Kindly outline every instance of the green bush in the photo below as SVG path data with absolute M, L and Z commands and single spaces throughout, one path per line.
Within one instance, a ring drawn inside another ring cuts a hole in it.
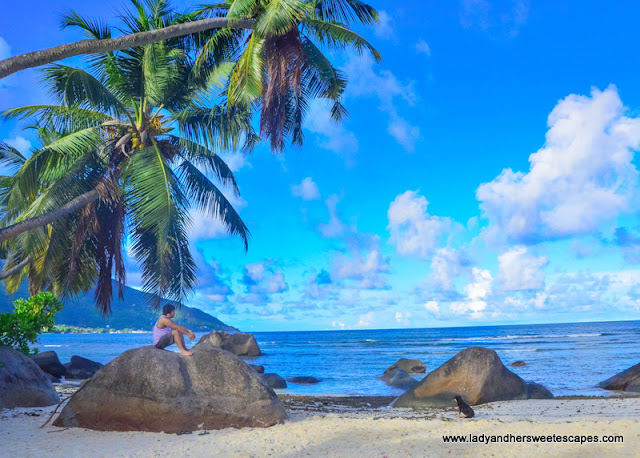
M 10 346 L 29 356 L 36 354 L 39 349 L 30 349 L 28 344 L 35 343 L 40 333 L 46 332 L 54 326 L 55 314 L 62 310 L 63 304 L 51 293 L 45 292 L 32 297 L 27 300 L 21 299 L 14 301 L 14 313 L 0 313 L 0 345 Z

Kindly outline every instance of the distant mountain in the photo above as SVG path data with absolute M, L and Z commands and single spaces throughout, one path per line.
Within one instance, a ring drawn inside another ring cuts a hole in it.
M 64 306 L 63 310 L 56 315 L 55 324 L 73 326 L 93 328 L 103 328 L 108 327 L 115 330 L 129 329 L 150 331 L 162 312 L 151 307 L 146 294 L 130 287 L 124 287 L 124 300 L 117 300 L 117 286 L 114 281 L 114 298 L 111 303 L 112 313 L 105 320 L 96 308 L 94 299 L 94 289 L 80 296 L 63 300 Z M 211 331 L 216 330 L 231 332 L 237 329 L 198 309 L 184 306 L 177 310 L 175 321 L 195 332 Z M 20 298 L 29 298 L 28 287 L 25 281 L 13 297 L 8 295 L 4 286 L 0 286 L 0 312 L 13 312 L 13 300 Z M 163 301 L 163 305 L 172 301 Z

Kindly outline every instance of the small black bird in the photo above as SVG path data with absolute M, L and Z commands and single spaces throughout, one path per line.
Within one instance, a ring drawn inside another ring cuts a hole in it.
M 458 412 L 456 416 L 457 417 L 461 417 L 461 413 L 465 418 L 473 418 L 474 416 L 474 411 L 469 405 L 464 402 L 460 395 L 456 395 L 452 400 L 456 401 L 458 406 Z

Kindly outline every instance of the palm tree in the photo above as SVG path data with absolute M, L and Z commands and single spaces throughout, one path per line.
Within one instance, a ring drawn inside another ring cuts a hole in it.
M 204 6 L 190 14 L 175 18 L 173 24 L 151 29 L 136 27 L 128 29 L 130 33 L 113 41 L 110 30 L 71 14 L 64 25 L 78 25 L 88 32 L 88 36 L 101 45 L 95 48 L 87 45 L 87 52 L 121 48 L 124 43 L 149 43 L 155 39 L 181 36 L 176 27 L 191 23 L 200 25 L 194 26 L 183 40 L 192 49 L 200 49 L 194 68 L 196 74 L 205 69 L 205 73 L 214 69 L 215 79 L 225 83 L 226 103 L 249 111 L 261 108 L 261 134 L 270 139 L 272 151 L 281 151 L 284 145 L 283 138 L 289 135 L 293 144 L 301 145 L 303 141 L 302 125 L 310 98 L 320 97 L 333 101 L 331 113 L 333 119 L 339 122 L 347 113 L 340 100 L 347 83 L 346 76 L 334 67 L 318 48 L 323 46 L 340 50 L 351 47 L 360 52 L 367 50 L 379 61 L 381 55 L 365 40 L 349 28 L 357 23 L 368 24 L 377 22 L 378 14 L 372 7 L 358 0 L 226 0 L 225 3 Z M 84 205 L 90 199 L 98 199 L 98 194 L 94 189 L 91 194 L 81 195 L 66 203 L 55 211 L 19 221 L 0 229 L 0 242 L 4 242 L 22 233 L 51 223 Z M 232 27 L 212 31 L 213 25 L 228 24 Z M 139 11 L 144 5 L 138 0 L 131 1 Z M 255 24 L 256 30 L 247 35 L 243 30 L 252 28 Z M 146 0 L 153 9 L 155 1 Z M 224 19 L 227 23 L 219 23 L 217 19 Z
M 374 8 L 358 0 L 227 0 L 220 4 L 203 6 L 194 13 L 196 17 L 225 17 L 229 19 L 255 21 L 254 29 L 227 28 L 213 32 L 208 40 L 198 43 L 201 48 L 195 69 L 215 63 L 226 76 L 225 94 L 229 104 L 261 110 L 260 121 L 261 136 L 270 140 L 272 151 L 283 151 L 285 138 L 289 137 L 293 144 L 302 145 L 303 139 L 302 126 L 310 98 L 324 98 L 332 102 L 331 116 L 337 122 L 347 114 L 341 99 L 347 84 L 347 77 L 332 64 L 319 48 L 323 47 L 343 51 L 351 47 L 358 52 L 370 52 L 377 62 L 382 58 L 372 45 L 351 29 L 354 25 L 378 22 L 378 14 Z
M 214 152 L 240 147 L 249 152 L 259 139 L 251 125 L 252 112 L 261 111 L 260 133 L 270 140 L 272 151 L 282 151 L 285 137 L 300 146 L 303 140 L 302 125 L 309 99 L 319 97 L 333 101 L 332 114 L 337 121 L 347 114 L 340 100 L 348 81 L 319 50 L 322 46 L 368 50 L 379 60 L 379 53 L 361 37 L 348 29 L 351 24 L 375 22 L 378 16 L 373 8 L 356 0 L 231 0 L 219 5 L 204 6 L 187 15 L 177 15 L 164 0 L 131 0 L 137 14 L 123 16 L 125 34 L 136 35 L 170 28 L 179 24 L 225 15 L 233 24 L 251 20 L 256 29 L 248 34 L 240 28 L 208 30 L 182 38 L 175 38 L 119 52 L 106 52 L 90 58 L 90 71 L 54 64 L 44 70 L 44 79 L 59 104 L 23 107 L 4 112 L 5 118 L 35 117 L 42 144 L 27 160 L 6 146 L 0 160 L 20 166 L 15 175 L 0 179 L 0 241 L 9 256 L 2 277 L 9 277 L 8 286 L 15 289 L 26 275 L 33 292 L 51 288 L 60 295 L 79 293 L 96 284 L 96 303 L 105 314 L 109 310 L 113 274 L 122 288 L 125 278 L 122 250 L 124 240 L 130 237 L 133 256 L 142 265 L 144 288 L 158 297 L 168 296 L 181 301 L 195 282 L 195 269 L 187 241 L 188 210 L 193 204 L 221 218 L 231 233 L 241 236 L 247 249 L 248 229 L 216 185 L 207 176 L 206 171 L 238 193 L 232 172 Z M 110 40 L 111 27 L 67 13 L 63 25 L 81 27 L 92 40 Z
M 141 264 L 144 287 L 158 298 L 167 297 L 181 301 L 195 284 L 195 265 L 191 256 L 187 235 L 190 207 L 195 206 L 222 220 L 230 233 L 240 236 L 247 248 L 249 231 L 235 210 L 220 190 L 206 175 L 212 175 L 238 193 L 237 185 L 231 171 L 215 152 L 242 146 L 249 150 L 256 140 L 248 111 L 224 105 L 208 106 L 216 68 L 205 66 L 193 73 L 194 60 L 189 53 L 184 40 L 176 39 L 114 53 L 105 53 L 91 59 L 91 71 L 60 65 L 51 65 L 44 70 L 44 80 L 59 104 L 21 107 L 4 112 L 5 118 L 35 117 L 42 145 L 28 159 L 7 145 L 0 145 L 0 161 L 18 168 L 14 175 L 0 178 L 0 208 L 5 226 L 41 215 L 55 215 L 51 224 L 22 233 L 3 245 L 9 258 L 4 268 L 13 272 L 7 284 L 15 290 L 25 276 L 29 278 L 31 293 L 51 288 L 59 295 L 77 294 L 96 285 L 96 305 L 106 314 L 110 309 L 113 275 L 122 288 L 125 273 L 122 250 L 126 239 L 130 238 L 132 255 Z M 137 14 L 122 17 L 129 32 L 162 28 L 180 19 L 163 0 L 149 1 L 146 6 L 135 0 Z M 81 27 L 91 36 L 99 38 L 109 34 L 109 28 L 71 13 L 65 19 L 65 24 Z M 72 202 L 80 202 L 75 207 L 60 214 L 60 209 Z

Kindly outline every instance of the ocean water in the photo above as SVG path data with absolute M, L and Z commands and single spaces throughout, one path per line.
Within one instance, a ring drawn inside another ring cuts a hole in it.
M 526 366 L 508 368 L 526 380 L 541 383 L 557 395 L 595 395 L 606 396 L 610 393 L 597 387 L 599 382 L 631 366 L 640 362 L 640 321 L 612 322 L 420 329 L 292 332 L 254 332 L 264 356 L 244 359 L 249 363 L 265 366 L 266 372 L 274 372 L 285 378 L 295 376 L 312 376 L 322 380 L 318 385 L 296 385 L 289 383 L 289 388 L 278 392 L 288 393 L 322 395 L 400 395 L 403 391 L 386 385 L 378 378 L 386 368 L 401 358 L 419 359 L 427 366 L 427 373 L 441 365 L 460 351 L 471 346 L 481 346 L 495 350 L 506 365 L 518 360 L 525 360 Z M 106 364 L 125 350 L 151 344 L 151 333 L 131 334 L 47 334 L 41 336 L 37 346 L 42 351 L 53 350 L 57 352 L 62 363 L 68 362 L 74 354 Z M 417 380 L 425 375 L 416 375 Z

